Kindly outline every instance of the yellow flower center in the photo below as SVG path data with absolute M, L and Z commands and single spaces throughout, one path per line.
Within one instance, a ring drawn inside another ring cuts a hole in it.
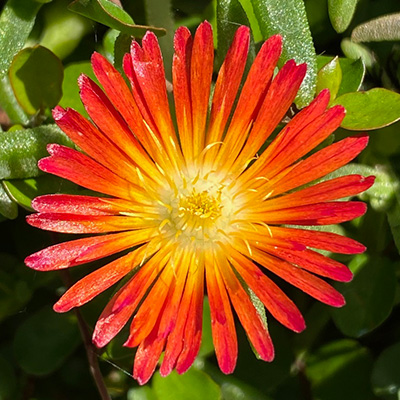
M 208 219 L 214 220 L 221 215 L 220 192 L 218 198 L 209 195 L 207 191 L 203 191 L 199 193 L 193 188 L 192 194 L 188 196 L 182 196 L 179 205 L 179 210 L 188 217 L 204 219 L 210 218 Z
M 232 213 L 235 207 L 231 196 L 226 185 L 206 178 L 200 178 L 197 176 L 191 179 L 186 178 L 176 179 L 173 186 L 166 189 L 162 196 L 162 204 L 160 208 L 160 224 L 159 229 L 166 240 L 177 240 L 182 243 L 197 243 L 204 246 L 205 242 L 213 243 L 218 240 L 226 240 L 227 234 L 231 229 L 231 225 Z

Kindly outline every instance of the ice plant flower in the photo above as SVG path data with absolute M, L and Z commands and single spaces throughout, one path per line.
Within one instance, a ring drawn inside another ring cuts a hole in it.
M 303 317 L 295 305 L 264 271 L 274 274 L 322 302 L 338 308 L 344 304 L 343 296 L 321 277 L 346 282 L 353 276 L 347 267 L 314 250 L 319 249 L 348 254 L 364 252 L 364 246 L 349 238 L 297 226 L 336 224 L 361 216 L 367 208 L 363 202 L 335 200 L 358 194 L 371 186 L 374 178 L 357 175 L 344 176 L 308 185 L 352 160 L 367 144 L 367 136 L 349 137 L 308 155 L 339 126 L 345 114 L 342 106 L 328 107 L 329 91 L 322 91 L 310 105 L 296 114 L 283 128 L 261 154 L 257 153 L 284 117 L 293 101 L 306 72 L 306 65 L 288 61 L 273 78 L 283 41 L 278 34 L 266 41 L 260 50 L 239 93 L 249 46 L 249 29 L 243 25 L 238 29 L 218 75 L 209 108 L 214 56 L 212 31 L 209 23 L 203 22 L 193 38 L 187 28 L 180 27 L 175 34 L 173 66 L 173 93 L 176 116 L 176 128 L 169 108 L 162 58 L 156 37 L 148 32 L 140 44 L 134 40 L 122 63 L 131 87 L 104 57 L 96 53 L 92 57 L 93 70 L 104 91 L 84 74 L 79 79 L 81 98 L 91 119 L 87 120 L 74 110 L 57 107 L 53 113 L 56 123 L 83 152 L 56 144 L 48 145 L 50 156 L 38 162 L 41 169 L 104 195 L 96 196 L 55 194 L 38 197 L 31 204 L 38 213 L 27 217 L 30 225 L 50 231 L 90 235 L 39 251 L 25 259 L 28 266 L 40 271 L 68 268 L 122 252 L 121 256 L 75 283 L 54 306 L 55 311 L 64 312 L 84 304 L 129 274 L 129 278 L 111 299 L 99 318 L 94 330 L 93 341 L 99 347 L 106 346 L 133 316 L 125 346 L 137 347 L 133 376 L 142 384 L 150 379 L 162 354 L 160 372 L 164 377 L 174 369 L 181 374 L 191 366 L 198 352 L 201 340 L 203 299 L 205 290 L 209 298 L 213 339 L 218 363 L 224 374 L 234 371 L 238 352 L 233 309 L 260 358 L 270 362 L 274 356 L 274 348 L 266 325 L 251 301 L 249 288 L 262 301 L 269 313 L 285 326 L 297 332 L 305 328 Z

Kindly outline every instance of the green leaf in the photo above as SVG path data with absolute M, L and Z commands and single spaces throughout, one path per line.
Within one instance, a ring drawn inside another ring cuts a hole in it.
M 37 45 L 37 46 L 21 50 L 14 58 L 9 71 L 10 82 L 17 100 L 22 107 L 28 114 L 33 115 L 38 111 L 43 111 L 47 108 L 51 108 L 55 106 L 61 98 L 62 94 L 63 68 L 61 61 L 49 50 L 44 47 Z
M 342 33 L 347 29 L 350 24 L 355 12 L 356 7 L 359 0 L 328 0 L 328 6 L 329 16 L 333 27 L 338 33 Z
M 388 259 L 375 256 L 369 258 L 365 255 L 357 255 L 349 265 L 355 276 L 351 282 L 344 284 L 336 284 L 337 289 L 345 296 L 346 304 L 343 308 L 337 309 L 331 309 L 331 313 L 336 326 L 346 335 L 353 337 L 359 337 L 371 331 L 381 324 L 389 315 L 392 309 L 395 297 L 396 283 L 396 278 L 392 262 Z
M 6 74 L 0 81 L 0 107 L 5 111 L 7 115 L 10 119 L 12 123 L 16 124 L 20 124 L 27 125 L 29 122 L 29 118 L 19 104 L 16 99 L 12 88 L 10 84 L 8 76 Z
M 182 375 L 178 375 L 174 370 L 171 374 L 164 378 L 157 373 L 153 379 L 153 388 L 159 400 L 211 400 L 221 400 L 221 391 L 218 385 L 204 372 L 192 368 Z
M 32 212 L 31 202 L 35 197 L 46 194 L 60 193 L 69 194 L 82 194 L 83 190 L 77 188 L 79 187 L 71 182 L 61 178 L 48 174 L 36 178 L 7 180 L 3 181 L 3 184 L 8 194 L 12 200 L 22 207 Z
M 331 97 L 331 102 L 335 99 L 340 87 L 342 79 L 342 72 L 338 58 L 336 57 L 329 62 L 318 71 L 317 77 L 317 81 L 316 92 L 318 93 L 324 89 L 329 89 Z
M 57 314 L 51 308 L 45 307 L 28 318 L 17 328 L 13 344 L 14 354 L 19 365 L 26 372 L 35 375 L 44 375 L 52 372 L 59 368 L 72 352 L 76 349 L 80 342 L 80 336 L 75 317 L 71 314 Z
M 79 62 L 72 63 L 66 66 L 64 70 L 64 78 L 62 88 L 63 95 L 59 103 L 59 105 L 65 108 L 69 107 L 74 109 L 83 115 L 87 117 L 88 115 L 81 101 L 79 93 L 79 87 L 77 82 L 78 78 L 82 73 L 88 76 L 97 83 L 98 83 L 97 79 L 92 69 L 90 61 L 83 61 Z
M 284 42 L 280 65 L 293 58 L 297 63 L 307 63 L 307 73 L 300 88 L 296 101 L 297 107 L 303 107 L 310 103 L 314 97 L 316 85 L 316 77 L 317 73 L 316 64 L 316 56 L 306 14 L 303 0 L 251 0 L 253 5 L 255 14 L 258 20 L 264 40 L 274 34 L 282 34 Z
M 127 394 L 127 400 L 158 400 L 158 398 L 155 393 L 153 389 L 148 386 L 145 386 L 141 387 L 136 387 L 129 390 Z
M 350 92 L 355 92 L 359 90 L 362 84 L 365 74 L 365 66 L 362 59 L 353 60 L 346 58 L 339 58 L 339 62 L 342 72 L 342 79 L 340 87 L 338 91 L 337 96 Z
M 209 302 L 207 297 L 204 298 L 203 307 L 202 332 L 202 337 L 201 344 L 199 352 L 198 357 L 204 358 L 215 352 L 214 351 L 214 347 L 212 335 L 211 324 L 211 319 Z
M 221 0 L 217 2 L 217 32 L 218 42 L 217 61 L 217 65 L 221 66 L 224 60 L 228 50 L 232 42 L 233 37 L 239 25 L 244 25 L 249 26 L 250 23 L 242 6 L 238 0 Z M 247 64 L 251 65 L 255 57 L 254 42 L 251 39 Z
M 61 59 L 63 59 L 72 53 L 79 44 L 82 38 L 93 29 L 93 25 L 91 21 L 81 16 L 66 9 L 67 4 L 71 1 L 68 0 L 59 0 L 43 10 L 43 15 L 45 23 L 40 42 L 41 45 L 49 49 Z
M 225 400 L 272 400 L 264 394 L 263 391 L 258 391 L 257 389 L 241 380 L 237 379 L 232 375 L 227 375 L 222 373 L 219 368 L 209 362 L 205 362 L 203 367 L 203 371 L 210 375 L 213 380 L 220 386 L 222 394 L 222 398 Z M 258 371 L 258 373 L 264 377 L 268 376 L 263 372 Z M 265 362 L 263 365 L 267 365 Z M 265 388 L 268 385 L 264 385 Z
M 341 41 L 341 48 L 346 57 L 351 58 L 349 59 L 357 60 L 361 58 L 363 62 L 367 68 L 371 68 L 376 62 L 375 56 L 370 49 L 365 46 L 361 44 L 352 42 L 350 39 L 346 38 Z
M 390 171 L 383 165 L 377 165 L 373 167 L 357 163 L 350 163 L 326 176 L 324 180 L 332 179 L 337 177 L 354 174 L 357 174 L 365 176 L 375 176 L 375 181 L 372 187 L 357 196 L 364 201 L 369 201 L 371 206 L 376 210 L 380 212 L 385 211 L 391 207 L 394 201 L 396 188 L 398 187 L 398 184 Z
M 387 400 L 396 400 L 399 398 L 400 390 L 400 370 L 399 366 L 400 354 L 400 342 L 399 342 L 385 349 L 378 358 L 373 368 L 371 379 L 374 391 L 376 395 Z
M 335 99 L 332 105 L 340 104 L 346 108 L 346 115 L 341 125 L 343 128 L 351 130 L 371 130 L 381 128 L 389 125 L 400 119 L 400 94 L 388 90 L 383 88 L 376 88 L 363 92 L 347 93 Z
M 3 185 L 0 184 L 0 214 L 9 219 L 15 219 L 18 215 L 18 209 L 17 205 L 10 197 L 6 192 L 3 186 Z
M 369 21 L 357 26 L 352 32 L 351 36 L 351 40 L 354 42 L 391 41 L 396 41 L 400 40 L 400 13 L 393 13 L 395 14 L 386 15 Z
M 306 374 L 310 382 L 313 395 L 312 398 L 327 400 L 364 400 L 372 398 L 372 391 L 369 384 L 370 374 L 372 363 L 372 358 L 367 349 L 362 347 L 355 341 L 347 339 L 329 343 L 320 348 L 311 356 L 306 361 Z
M 399 253 L 400 253 L 400 194 L 398 189 L 396 192 L 395 201 L 393 205 L 387 212 L 388 223 L 389 223 L 393 238 Z
M 166 32 L 165 36 L 159 39 L 159 43 L 163 56 L 166 77 L 170 82 L 172 79 L 172 62 L 174 50 L 173 44 L 174 36 L 174 24 L 171 0 L 145 0 L 145 4 L 147 23 L 152 26 L 157 26 L 165 28 Z
M 131 36 L 124 33 L 119 33 L 114 43 L 114 54 L 113 59 L 114 65 L 123 75 L 123 59 L 124 55 L 130 51 L 130 48 L 132 40 Z
M 55 125 L 44 125 L 36 128 L 0 133 L 0 179 L 14 179 L 36 177 L 40 174 L 37 164 L 38 160 L 48 155 L 46 149 L 46 145 L 50 143 L 58 143 L 63 145 L 72 146 L 70 139 Z
M 339 89 L 337 93 L 337 96 L 350 92 L 355 92 L 359 90 L 363 81 L 365 73 L 365 66 L 362 60 L 360 59 L 355 60 L 347 58 L 342 58 L 338 58 L 342 76 Z M 317 65 L 319 71 L 330 62 L 336 58 L 332 56 L 326 56 L 318 55 L 317 58 Z
M 122 32 L 136 37 L 141 39 L 148 30 L 153 32 L 158 36 L 162 36 L 166 34 L 166 29 L 147 26 L 135 25 L 131 17 L 124 10 L 108 0 L 76 0 L 69 5 L 68 9 L 84 16 L 90 19 Z
M 253 37 L 255 42 L 257 43 L 263 40 L 263 36 L 261 33 L 258 21 L 255 15 L 252 3 L 252 0 L 239 0 L 240 3 L 249 21 L 252 32 Z M 225 21 L 228 22 L 230 21 Z
M 0 61 L 0 78 L 3 78 L 7 72 L 14 56 L 18 51 L 22 49 L 33 27 L 37 13 L 42 6 L 41 2 L 33 0 L 9 0 L 4 7 L 0 17 L 0 52 L 1 56 Z

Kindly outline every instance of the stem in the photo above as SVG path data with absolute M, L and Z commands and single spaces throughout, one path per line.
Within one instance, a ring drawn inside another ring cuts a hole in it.
M 89 369 L 91 374 L 93 378 L 102 400 L 112 400 L 108 392 L 101 373 L 98 361 L 97 349 L 93 344 L 91 339 L 91 335 L 89 331 L 88 327 L 79 310 L 74 308 L 74 311 L 78 321 L 78 325 L 86 352 L 87 357 L 89 364 Z M 71 286 L 71 281 L 70 276 L 68 271 L 62 271 L 62 278 L 65 284 L 69 287 Z

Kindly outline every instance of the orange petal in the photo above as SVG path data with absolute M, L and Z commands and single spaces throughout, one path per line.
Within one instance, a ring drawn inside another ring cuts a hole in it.
M 144 174 L 154 179 L 160 179 L 160 173 L 155 166 L 140 143 L 139 143 L 126 123 L 103 92 L 91 79 L 84 75 L 80 75 L 78 82 L 80 87 L 80 96 L 90 117 L 103 133 L 120 149 L 125 152 L 136 166 L 140 167 Z
M 93 341 L 97 347 L 103 347 L 111 341 L 127 322 L 140 302 L 141 302 L 148 289 L 152 284 L 160 271 L 160 264 L 165 265 L 162 260 L 166 257 L 165 252 L 160 251 L 147 261 L 139 270 L 113 297 L 100 316 L 96 324 L 93 334 Z M 150 245 L 148 247 L 139 262 L 144 262 L 146 257 L 151 257 L 155 250 L 151 250 Z
M 263 45 L 257 55 L 251 67 L 241 93 L 224 141 L 224 145 L 217 157 L 214 164 L 216 166 L 228 156 L 235 158 L 242 147 L 246 139 L 246 131 L 251 121 L 255 119 L 262 101 L 264 99 L 266 91 L 270 83 L 273 73 L 281 52 L 282 44 L 282 38 L 278 34 L 268 39 Z
M 173 59 L 173 66 L 172 70 L 173 76 L 173 90 L 176 116 L 182 150 L 187 162 L 193 161 L 192 130 L 192 111 L 190 90 L 190 64 L 193 40 L 190 31 L 185 27 L 179 27 L 176 31 L 174 38 L 174 47 L 175 51 Z
M 166 339 L 163 337 L 157 335 L 158 329 L 158 322 L 154 327 L 150 334 L 144 339 L 138 348 L 135 356 L 133 373 L 133 377 L 137 380 L 140 385 L 146 384 L 150 379 L 154 372 L 164 347 Z
M 234 36 L 233 41 L 229 49 L 219 72 L 214 91 L 209 125 L 207 137 L 207 145 L 221 140 L 227 122 L 239 88 L 244 70 L 249 47 L 250 35 L 249 27 L 241 26 L 237 30 Z
M 306 65 L 302 64 L 297 66 L 293 60 L 289 60 L 281 69 L 271 84 L 258 114 L 256 118 L 247 141 L 231 169 L 237 169 L 241 172 L 248 164 L 248 162 L 260 148 L 280 122 L 295 98 L 298 90 L 306 72 Z
M 231 262 L 239 274 L 256 295 L 263 303 L 269 312 L 282 324 L 296 332 L 300 332 L 305 329 L 305 322 L 300 312 L 296 306 L 273 281 L 272 281 L 251 261 L 230 247 L 229 252 Z
M 213 260 L 208 257 L 206 260 L 206 272 L 207 292 L 210 306 L 211 316 L 212 335 L 218 364 L 222 372 L 226 374 L 232 373 L 235 368 L 238 354 L 237 340 L 234 320 L 226 289 L 219 272 Z
M 252 303 L 249 297 L 236 277 L 224 255 L 222 255 L 216 259 L 219 270 L 222 276 L 229 295 L 230 299 L 242 325 L 248 336 L 250 341 L 256 350 L 261 359 L 271 362 L 274 357 L 274 350 L 272 342 L 266 326 Z
M 137 181 L 136 174 L 132 174 L 131 162 L 124 152 L 119 148 L 105 135 L 84 117 L 74 110 L 68 108 L 65 110 L 58 106 L 52 112 L 54 120 L 61 129 L 70 137 L 73 142 L 87 154 L 105 167 L 113 171 L 117 171 L 120 176 L 134 183 Z
M 191 58 L 190 79 L 192 111 L 192 131 L 193 153 L 194 157 L 198 156 L 204 148 L 205 131 L 208 112 L 209 100 L 212 77 L 214 53 L 212 29 L 209 23 L 206 21 L 199 25 L 194 36 Z

